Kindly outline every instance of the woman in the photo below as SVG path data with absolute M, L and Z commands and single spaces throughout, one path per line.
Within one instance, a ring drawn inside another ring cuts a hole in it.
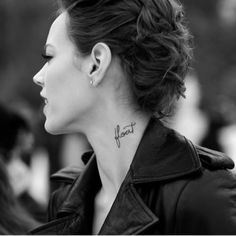
M 233 168 L 233 162 L 223 154 L 195 146 L 187 139 L 164 126 L 160 119 L 169 115 L 175 102 L 181 96 L 185 94 L 184 77 L 187 71 L 191 54 L 189 43 L 189 34 L 184 24 L 182 8 L 178 3 L 172 0 L 83 0 L 75 1 L 61 0 L 61 13 L 52 25 L 46 43 L 44 57 L 47 61 L 43 67 L 34 77 L 34 82 L 42 87 L 41 95 L 45 102 L 44 112 L 46 117 L 45 128 L 50 134 L 81 133 L 85 134 L 93 149 L 93 153 L 87 153 L 82 159 L 89 159 L 85 169 L 81 174 L 75 169 L 65 169 L 52 177 L 64 185 L 52 195 L 49 207 L 49 223 L 33 231 L 32 234 L 225 234 L 236 233 L 236 184 L 235 179 L 226 168 Z

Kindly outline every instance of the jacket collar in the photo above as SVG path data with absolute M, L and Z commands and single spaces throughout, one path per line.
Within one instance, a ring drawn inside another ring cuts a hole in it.
M 198 171 L 201 167 L 200 161 L 196 152 L 190 143 L 185 138 L 174 131 L 164 126 L 159 120 L 152 118 L 149 123 L 145 131 L 132 163 L 125 179 L 121 186 L 116 199 L 100 231 L 100 234 L 138 234 L 148 227 L 158 222 L 158 216 L 154 215 L 150 209 L 145 204 L 136 191 L 134 185 L 137 183 L 143 183 L 171 179 L 186 175 Z M 70 227 L 67 228 L 68 232 L 77 232 L 79 234 L 86 232 L 82 225 L 92 226 L 86 223 L 87 219 L 93 215 L 94 196 L 101 186 L 100 179 L 98 173 L 95 157 L 93 153 L 82 175 L 74 183 L 68 197 L 59 211 L 59 214 L 67 212 L 78 214 L 79 220 L 78 224 L 73 223 Z M 77 228 L 75 231 L 71 228 Z
M 171 129 L 164 126 L 161 121 L 153 117 L 150 121 L 144 133 L 143 137 L 137 150 L 133 161 L 130 169 L 132 174 L 132 178 L 135 183 L 158 181 L 167 180 L 183 176 L 199 170 L 201 167 L 201 163 L 198 155 L 195 149 L 191 143 L 183 136 L 179 134 L 175 131 Z

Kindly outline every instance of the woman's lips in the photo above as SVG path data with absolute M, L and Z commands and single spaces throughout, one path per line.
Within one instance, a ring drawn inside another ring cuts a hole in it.
M 41 90 L 40 95 L 43 99 L 44 100 L 44 104 L 47 105 L 48 104 L 48 100 L 47 99 L 44 95 L 42 91 Z

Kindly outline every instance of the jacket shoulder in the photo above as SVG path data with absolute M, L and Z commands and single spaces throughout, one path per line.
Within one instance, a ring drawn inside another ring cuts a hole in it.
M 198 155 L 203 166 L 204 167 L 211 169 L 233 169 L 234 167 L 234 163 L 232 159 L 225 154 L 224 153 L 213 150 L 203 147 L 196 145 L 195 144 L 195 149 Z
M 182 189 L 180 193 L 176 210 L 177 228 L 177 233 L 184 234 L 236 234 L 236 177 L 229 169 L 233 169 L 234 165 L 233 161 L 228 157 L 225 154 L 202 147 L 196 145 L 196 151 L 198 154 L 202 164 L 202 171 L 200 175 L 187 179 L 185 186 Z

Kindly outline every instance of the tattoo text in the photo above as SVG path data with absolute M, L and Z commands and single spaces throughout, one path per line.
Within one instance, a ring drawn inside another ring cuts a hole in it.
M 121 145 L 120 140 L 122 138 L 130 134 L 133 134 L 134 132 L 134 127 L 136 124 L 135 122 L 131 122 L 131 124 L 126 126 L 125 125 L 121 131 L 121 129 L 119 125 L 116 126 L 115 131 L 115 137 L 116 143 L 119 149 Z

